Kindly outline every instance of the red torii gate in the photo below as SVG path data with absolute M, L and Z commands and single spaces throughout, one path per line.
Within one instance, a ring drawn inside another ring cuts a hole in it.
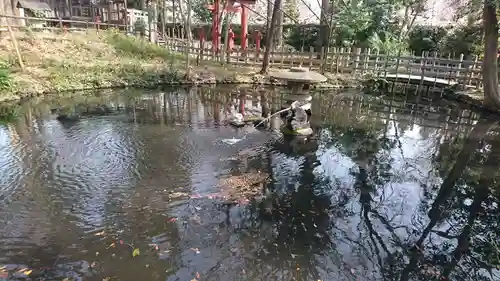
M 219 51 L 220 41 L 219 27 L 220 17 L 222 11 L 237 13 L 241 12 L 241 46 L 242 50 L 246 50 L 247 44 L 248 22 L 248 10 L 247 5 L 251 5 L 255 4 L 256 0 L 228 0 L 226 5 L 221 12 L 220 0 L 214 0 L 214 5 L 207 5 L 207 7 L 212 13 L 212 47 L 216 53 Z M 235 6 L 235 3 L 239 3 L 239 6 Z

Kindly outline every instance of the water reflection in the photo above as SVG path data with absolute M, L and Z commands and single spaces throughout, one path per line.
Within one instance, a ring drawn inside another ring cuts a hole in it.
M 0 262 L 7 266 L 0 271 L 0 278 L 24 278 L 21 268 L 32 268 L 31 278 L 52 280 L 228 280 L 498 280 L 500 267 L 497 167 L 500 155 L 500 139 L 497 120 L 449 102 L 428 100 L 415 96 L 384 98 L 346 93 L 317 93 L 312 111 L 315 135 L 307 139 L 286 139 L 267 129 L 251 134 L 243 141 L 229 147 L 220 142 L 222 138 L 241 137 L 246 132 L 228 127 L 225 120 L 232 109 L 266 115 L 282 107 L 282 93 L 275 89 L 210 88 L 206 89 L 174 89 L 160 93 L 127 92 L 54 101 L 42 100 L 25 107 L 24 117 L 0 128 L 0 218 Z M 248 201 L 229 202 L 221 197 L 218 182 L 222 176 L 251 174 L 258 171 L 269 174 L 269 181 L 254 187 L 262 189 L 262 196 Z M 279 120 L 273 119 L 269 127 L 277 130 Z M 132 256 L 133 249 L 139 249 L 139 256 Z

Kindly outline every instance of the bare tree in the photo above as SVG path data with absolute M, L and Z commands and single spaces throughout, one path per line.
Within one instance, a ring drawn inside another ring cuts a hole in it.
M 270 23 L 266 40 L 266 44 L 265 46 L 266 48 L 263 60 L 262 68 L 260 72 L 262 74 L 266 74 L 268 71 L 270 59 L 270 52 L 272 48 L 273 44 L 274 35 L 275 35 L 278 13 L 279 10 L 281 6 L 281 0 L 275 0 L 272 12 L 271 22 Z

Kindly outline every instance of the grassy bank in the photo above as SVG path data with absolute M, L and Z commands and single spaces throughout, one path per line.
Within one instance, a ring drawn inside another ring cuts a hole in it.
M 17 39 L 25 66 L 25 71 L 20 70 L 13 45 L 9 36 L 3 35 L 0 39 L 0 101 L 17 99 L 24 96 L 36 95 L 41 93 L 123 86 L 153 86 L 164 83 L 181 82 L 185 74 L 184 56 L 180 54 L 171 52 L 166 49 L 139 39 L 111 31 L 102 32 L 96 35 L 95 31 L 63 33 L 35 32 L 16 32 Z M 262 76 L 256 75 L 256 68 L 240 66 L 221 66 L 203 62 L 203 66 L 192 69 L 193 79 L 198 82 L 205 81 L 254 83 L 265 80 Z M 345 83 L 334 83 L 343 86 Z M 332 81 L 339 80 L 337 76 Z
M 20 70 L 13 46 L 9 36 L 3 36 L 0 41 L 0 100 L 13 99 L 20 95 L 38 94 L 44 92 L 64 91 L 77 89 L 96 88 L 131 85 L 142 86 L 179 81 L 183 75 L 182 59 L 176 54 L 171 53 L 166 49 L 135 38 L 109 31 L 98 34 L 94 32 L 57 34 L 41 32 L 18 32 L 16 36 L 25 66 L 25 71 Z

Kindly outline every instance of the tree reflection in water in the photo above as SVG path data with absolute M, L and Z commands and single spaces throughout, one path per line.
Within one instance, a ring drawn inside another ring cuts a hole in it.
M 25 252 L 8 258 L 8 262 L 21 264 L 30 256 L 41 261 L 31 264 L 36 267 L 58 264 L 57 268 L 41 272 L 44 278 L 72 277 L 76 280 L 82 276 L 78 269 L 99 259 L 101 268 L 97 277 L 117 276 L 122 280 L 192 280 L 198 271 L 202 280 L 461 280 L 498 280 L 500 221 L 498 206 L 500 195 L 497 172 L 500 155 L 500 137 L 496 120 L 484 115 L 478 123 L 460 124 L 462 111 L 454 108 L 445 114 L 439 114 L 426 103 L 427 112 L 417 112 L 418 102 L 393 100 L 380 104 L 357 97 L 338 99 L 331 105 L 317 101 L 314 117 L 328 119 L 315 129 L 317 135 L 306 141 L 288 138 L 251 143 L 258 148 L 245 147 L 247 157 L 226 147 L 214 149 L 213 142 L 223 132 L 234 133 L 231 128 L 224 127 L 225 109 L 235 91 L 221 93 L 215 88 L 202 93 L 179 89 L 170 93 L 118 97 L 114 100 L 99 98 L 94 104 L 75 104 L 85 117 L 75 125 L 62 128 L 60 134 L 65 137 L 59 146 L 71 142 L 74 135 L 86 141 L 90 134 L 77 134 L 82 123 L 103 129 L 104 140 L 124 143 L 119 146 L 80 144 L 81 148 L 96 152 L 94 158 L 102 157 L 97 152 L 116 160 L 108 151 L 123 153 L 133 147 L 124 159 L 137 159 L 120 173 L 120 164 L 101 164 L 109 170 L 83 174 L 78 171 L 66 171 L 73 180 L 83 177 L 87 186 L 101 174 L 93 190 L 72 188 L 57 179 L 62 176 L 52 163 L 59 159 L 45 140 L 54 137 L 58 123 L 44 116 L 51 108 L 33 107 L 25 119 L 13 124 L 12 129 L 22 145 L 3 150 L 5 155 L 23 164 L 19 169 L 34 170 L 22 175 L 22 180 L 10 180 L 11 173 L 2 172 L 11 182 L 26 183 L 28 194 L 16 193 L 19 198 L 11 198 L 26 211 L 3 228 L 2 239 L 8 240 L 7 232 L 24 231 L 31 240 L 39 238 L 38 246 L 29 246 Z M 203 192 L 218 192 L 209 184 L 234 171 L 241 173 L 256 170 L 267 171 L 273 180 L 264 186 L 266 195 L 260 202 L 234 207 L 225 214 L 216 199 L 191 196 Z M 113 259 L 111 250 L 102 250 L 118 238 L 133 242 L 141 249 L 141 257 L 132 258 L 129 247 L 114 253 L 120 258 Z M 277 96 L 263 90 L 259 93 L 264 115 L 278 108 Z M 110 233 L 127 230 L 115 237 L 97 237 L 93 219 L 82 220 L 91 215 L 107 218 L 98 223 Z M 241 161 L 219 161 L 219 156 L 224 153 Z M 79 243 L 85 251 L 78 252 L 70 246 Z M 37 225 L 36 231 L 22 229 L 28 225 Z M 182 195 L 182 199 L 171 197 L 173 191 Z M 0 250 L 8 249 L 8 244 L 0 244 Z M 150 242 L 162 250 L 156 253 Z M 1 211 L 18 211 L 4 207 Z M 97 192 L 109 188 L 109 193 Z M 44 242 L 42 236 L 51 237 Z
M 273 184 L 269 187 L 275 194 L 272 199 L 261 204 L 260 219 L 272 223 L 273 234 L 260 251 L 263 261 L 269 266 L 268 275 L 261 278 L 315 280 L 328 275 L 334 264 L 346 281 L 355 278 L 362 280 L 496 280 L 498 273 L 494 270 L 499 265 L 497 240 L 498 234 L 498 192 L 494 189 L 497 177 L 496 163 L 500 160 L 500 136 L 495 130 L 498 122 L 484 115 L 464 140 L 457 137 L 455 141 L 442 143 L 433 155 L 434 168 L 427 177 L 440 176 L 444 180 L 437 186 L 436 181 L 427 179 L 426 196 L 429 197 L 428 190 L 434 190 L 430 206 L 417 208 L 429 214 L 411 214 L 412 220 L 397 224 L 395 218 L 404 214 L 389 214 L 379 209 L 380 196 L 384 197 L 384 188 L 391 184 L 407 180 L 418 181 L 413 175 L 399 175 L 392 164 L 395 160 L 390 151 L 400 151 L 401 147 L 397 127 L 393 136 L 388 136 L 387 124 L 377 123 L 367 129 L 351 127 L 347 131 L 335 127 L 319 130 L 320 134 L 327 134 L 330 142 L 351 159 L 354 165 L 350 170 L 359 204 L 360 232 L 365 228 L 367 241 L 356 241 L 355 237 L 340 237 L 341 230 L 336 228 L 335 221 L 355 215 L 348 210 L 339 210 L 347 207 L 352 199 L 346 193 L 333 201 L 328 189 L 332 186 L 332 181 L 314 171 L 321 163 L 317 158 L 319 145 L 324 145 L 325 138 L 318 137 L 307 142 L 298 142 L 285 139 L 272 144 L 273 153 L 301 162 L 299 174 L 276 172 L 275 166 L 280 164 L 269 161 L 269 169 L 273 171 Z M 364 266 L 361 274 L 342 261 L 346 258 L 337 250 L 339 239 L 346 239 L 351 244 L 353 252 L 358 247 L 378 268 L 378 272 L 374 273 Z M 283 184 L 279 177 L 296 178 L 297 184 Z M 328 257 L 330 262 L 320 261 L 316 257 Z M 343 188 L 338 182 L 333 182 L 333 187 Z M 405 132 L 404 128 L 399 128 L 400 135 Z M 271 154 L 268 159 L 278 159 Z M 411 210 L 400 210 L 406 213 Z M 419 205 L 425 204 L 425 199 Z

